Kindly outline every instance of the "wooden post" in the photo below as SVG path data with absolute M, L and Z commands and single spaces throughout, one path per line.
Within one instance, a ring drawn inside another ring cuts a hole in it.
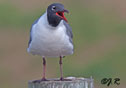
M 56 78 L 54 79 L 47 79 L 50 81 L 43 81 L 39 83 L 35 82 L 34 83 L 34 79 L 33 81 L 29 81 L 28 86 L 28 88 L 94 88 L 92 76 L 91 78 L 80 78 L 70 77 L 68 77 L 64 79 L 68 79 L 65 81 L 58 81 L 60 80 Z

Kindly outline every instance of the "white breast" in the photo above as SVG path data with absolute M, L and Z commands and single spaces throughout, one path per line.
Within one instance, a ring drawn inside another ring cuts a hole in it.
M 66 28 L 63 23 L 63 19 L 57 27 L 53 27 L 49 25 L 48 24 L 47 19 L 47 15 L 46 12 L 32 28 L 32 40 L 29 46 L 28 51 L 29 52 L 33 54 L 44 56 L 51 57 L 56 57 L 69 55 L 73 53 L 73 46 L 69 40 L 69 38 L 66 33 Z

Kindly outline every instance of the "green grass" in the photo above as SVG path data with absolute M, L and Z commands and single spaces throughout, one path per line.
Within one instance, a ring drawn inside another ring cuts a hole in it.
M 125 67 L 126 57 L 126 48 L 122 48 L 125 46 L 123 45 L 121 46 L 120 44 L 120 46 L 115 48 L 115 49 L 110 52 L 107 53 L 103 56 L 96 59 L 99 59 L 89 64 L 82 64 L 84 65 L 80 67 L 80 65 L 78 64 L 69 64 L 73 66 L 65 65 L 65 72 L 66 70 L 65 74 L 66 76 L 70 75 L 74 76 L 78 76 L 79 74 L 79 76 L 88 77 L 93 76 L 94 79 L 99 81 L 101 79 L 105 77 L 109 78 L 110 76 L 110 78 L 113 77 L 118 77 L 122 79 L 123 80 L 125 80 L 125 77 L 126 71 L 124 67 Z M 78 61 L 80 60 L 77 57 Z M 94 59 L 93 57 L 92 60 Z
M 0 4 L 0 27 L 5 27 L 6 28 L 10 27 L 14 28 L 13 27 L 20 28 L 24 27 L 23 28 L 31 26 L 31 25 L 41 14 L 39 10 L 36 12 L 30 13 L 26 12 L 28 13 L 22 11 L 18 9 L 14 6 L 10 4 L 4 3 L 6 4 Z M 43 12 L 42 10 L 41 12 Z

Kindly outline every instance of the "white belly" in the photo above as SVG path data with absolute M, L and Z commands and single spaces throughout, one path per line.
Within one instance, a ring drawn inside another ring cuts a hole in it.
M 47 30 L 49 29 L 39 29 L 42 27 L 38 28 L 40 27 L 38 25 L 33 32 L 33 36 L 30 46 L 29 44 L 28 52 L 32 53 L 32 54 L 44 56 L 49 57 L 55 57 L 64 56 L 68 55 L 73 54 L 73 46 L 69 40 L 69 38 L 66 34 L 66 31 L 65 26 L 62 25 L 62 23 L 60 23 L 60 26 L 55 29 Z

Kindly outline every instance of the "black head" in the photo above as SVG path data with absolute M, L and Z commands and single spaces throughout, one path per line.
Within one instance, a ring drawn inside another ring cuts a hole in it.
M 67 20 L 64 15 L 64 12 L 68 12 L 67 13 L 69 12 L 63 8 L 65 7 L 61 4 L 59 3 L 54 3 L 50 5 L 49 5 L 47 9 L 47 17 L 48 21 L 51 26 L 55 27 L 59 24 L 61 20 L 65 20 L 67 23 Z

